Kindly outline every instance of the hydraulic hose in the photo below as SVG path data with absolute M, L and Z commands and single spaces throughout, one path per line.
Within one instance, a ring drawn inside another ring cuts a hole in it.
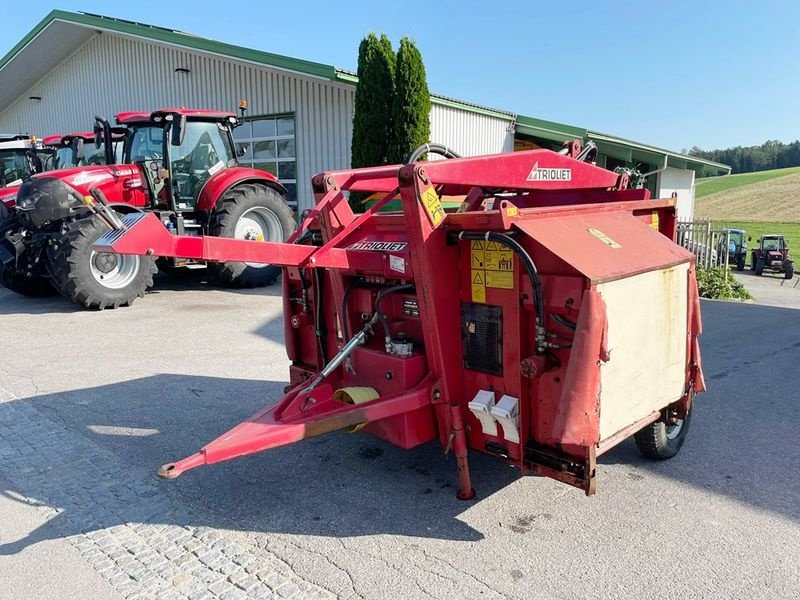
M 431 153 L 440 155 L 446 158 L 461 158 L 461 156 L 443 144 L 433 143 L 427 143 L 418 147 L 410 153 L 404 164 L 409 164 L 415 162 L 423 155 L 427 153 Z
M 315 333 L 319 344 L 320 356 L 324 367 L 327 362 L 326 350 L 327 344 L 327 331 L 322 312 L 324 293 L 323 289 L 324 283 L 324 275 L 321 269 L 315 269 L 315 296 L 314 300 L 315 308 L 315 314 L 314 316 L 316 329 Z
M 537 354 L 544 353 L 546 345 L 544 323 L 544 312 L 542 286 L 534 261 L 525 249 L 509 235 L 495 232 L 472 232 L 462 231 L 456 236 L 460 240 L 478 240 L 493 241 L 509 248 L 518 256 L 524 267 L 533 289 L 536 314 L 536 348 Z

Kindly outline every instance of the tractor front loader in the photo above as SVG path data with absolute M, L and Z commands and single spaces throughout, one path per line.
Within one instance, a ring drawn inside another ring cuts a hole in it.
M 674 200 L 650 200 L 647 189 L 628 189 L 628 177 L 591 165 L 575 143 L 560 153 L 544 150 L 320 173 L 312 179 L 317 202 L 288 243 L 258 243 L 230 238 L 171 236 L 153 214 L 126 214 L 122 226 L 97 241 L 96 251 L 145 256 L 181 256 L 207 261 L 266 262 L 283 267 L 285 346 L 291 363 L 286 395 L 184 459 L 162 466 L 158 475 L 173 479 L 190 469 L 282 446 L 333 431 L 357 428 L 405 449 L 435 440 L 456 458 L 459 499 L 474 497 L 467 451 L 488 453 L 526 473 L 539 473 L 594 494 L 597 457 L 633 434 L 643 454 L 656 460 L 675 456 L 687 436 L 694 394 L 704 390 L 698 341 L 701 327 L 693 254 L 673 243 L 676 224 Z M 347 191 L 380 193 L 382 198 L 361 215 L 353 214 L 345 195 Z M 460 209 L 445 211 L 442 201 L 462 197 Z M 382 212 L 387 204 L 400 198 L 401 212 Z M 420 151 L 455 155 L 433 144 Z

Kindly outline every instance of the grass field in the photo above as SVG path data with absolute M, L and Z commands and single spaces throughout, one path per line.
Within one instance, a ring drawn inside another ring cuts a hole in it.
M 746 231 L 746 237 L 752 237 L 752 241 L 747 243 L 750 249 L 756 247 L 758 238 L 765 234 L 783 234 L 789 246 L 791 255 L 800 263 L 800 223 L 775 223 L 753 222 L 721 222 L 713 221 L 714 228 L 727 228 L 742 229 Z
M 754 184 L 789 175 L 800 173 L 800 167 L 789 168 L 772 170 L 723 176 L 703 178 L 696 181 L 696 198 L 701 198 L 710 195 L 742 186 Z
M 784 169 L 792 173 L 758 182 L 731 188 L 705 196 L 699 196 L 700 187 L 697 188 L 695 216 L 699 218 L 707 218 L 713 221 L 723 221 L 736 222 L 741 221 L 783 223 L 800 222 L 800 169 Z M 757 174 L 749 174 L 735 177 L 750 177 Z

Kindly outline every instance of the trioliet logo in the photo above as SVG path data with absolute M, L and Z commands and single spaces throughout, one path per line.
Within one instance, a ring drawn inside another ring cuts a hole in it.
M 371 241 L 363 240 L 349 245 L 348 249 L 353 250 L 385 251 L 402 251 L 408 246 L 407 242 L 387 241 Z
M 571 181 L 571 169 L 567 168 L 540 168 L 537 161 L 533 166 L 526 180 L 529 181 Z

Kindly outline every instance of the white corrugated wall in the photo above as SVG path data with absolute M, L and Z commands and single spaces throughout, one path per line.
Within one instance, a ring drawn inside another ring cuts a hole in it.
M 350 163 L 354 86 L 275 70 L 104 32 L 95 36 L 38 82 L 0 115 L 0 131 L 28 132 L 40 136 L 92 129 L 94 113 L 111 118 L 118 112 L 177 106 L 234 111 L 243 97 L 249 101 L 249 116 L 294 113 L 296 122 L 296 141 L 298 198 L 301 209 L 313 205 L 310 178 L 319 171 L 349 167 Z M 512 116 L 505 119 L 434 103 L 431 112 L 431 140 L 448 145 L 464 156 L 513 151 Z M 176 68 L 189 69 L 189 73 L 174 72 Z M 30 100 L 29 96 L 41 97 L 40 101 Z
M 318 171 L 349 167 L 354 91 L 353 86 L 270 70 L 265 68 L 110 34 L 102 34 L 94 37 L 29 90 L 0 116 L 0 131 L 22 131 L 42 136 L 78 130 L 91 130 L 94 113 L 110 118 L 118 112 L 176 106 L 235 111 L 240 99 L 248 99 L 250 116 L 284 113 L 295 113 L 298 197 L 302 209 L 313 204 L 310 179 Z M 189 69 L 190 73 L 175 73 L 176 67 Z M 29 100 L 29 96 L 41 96 L 41 101 Z
M 431 141 L 444 144 L 463 156 L 472 156 L 513 151 L 514 143 L 514 130 L 512 116 L 505 119 L 433 103 L 431 111 Z

